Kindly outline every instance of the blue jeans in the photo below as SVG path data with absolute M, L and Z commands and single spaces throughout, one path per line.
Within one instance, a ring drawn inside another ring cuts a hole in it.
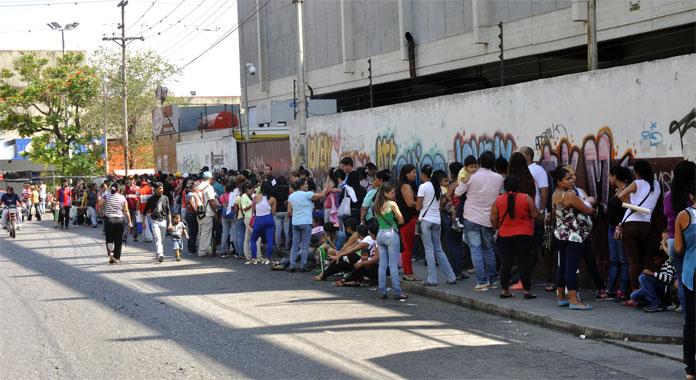
M 661 303 L 661 296 L 658 294 L 664 293 L 665 284 L 659 281 L 656 277 L 647 275 L 642 272 L 639 277 L 640 289 L 631 293 L 631 300 L 638 302 L 645 301 L 650 306 L 659 307 Z
M 376 241 L 379 251 L 378 282 L 378 287 L 381 294 L 386 294 L 387 290 L 386 283 L 386 276 L 387 266 L 389 268 L 393 291 L 400 296 L 401 292 L 398 265 L 401 257 L 400 250 L 400 241 L 399 236 L 395 230 L 379 230 Z
M 625 293 L 628 292 L 629 286 L 629 275 L 628 262 L 624 252 L 623 243 L 621 240 L 615 240 L 613 236 L 615 227 L 610 226 L 608 232 L 608 239 L 610 262 L 606 287 L 608 292 L 614 293 L 617 276 L 619 283 L 619 290 Z
M 476 274 L 478 284 L 491 284 L 496 282 L 498 278 L 496 267 L 496 261 L 493 240 L 494 231 L 492 227 L 487 227 L 464 219 L 464 237 L 466 244 L 470 247 L 472 261 Z
M 669 256 L 675 268 L 675 277 L 680 285 L 681 285 L 682 281 L 682 276 L 683 264 L 684 256 L 677 254 L 674 250 L 674 238 L 668 238 L 668 246 Z M 678 298 L 681 306 L 685 304 L 685 299 L 684 286 L 678 286 Z M 685 310 L 684 305 L 682 308 L 682 313 L 684 316 Z
M 448 256 L 453 272 L 457 275 L 461 275 L 464 267 L 464 249 L 462 239 L 462 233 L 458 231 L 452 230 L 452 221 L 449 213 L 442 213 L 442 222 L 441 226 L 445 239 L 445 243 L 447 248 L 446 255 Z
M 274 216 L 275 230 L 275 244 L 278 249 L 283 248 L 289 249 L 291 247 L 290 224 L 290 218 L 287 217 L 287 212 L 277 212 Z M 285 239 L 285 245 L 281 245 L 281 235 L 284 235 Z
M 221 220 L 222 229 L 221 244 L 221 252 L 224 253 L 230 251 L 232 246 L 236 240 L 236 236 L 235 219 L 228 219 L 223 217 Z
M 246 226 L 244 222 L 244 218 L 236 219 L 236 229 L 235 242 L 236 256 L 240 257 L 244 257 L 244 243 L 246 231 Z
M 291 252 L 290 263 L 289 267 L 294 269 L 297 260 L 297 256 L 301 255 L 301 267 L 302 269 L 306 268 L 309 246 L 311 236 L 312 224 L 304 224 L 302 225 L 293 225 L 292 228 L 293 236 Z
M 260 216 L 256 216 L 254 222 L 253 230 L 251 235 L 250 246 L 253 260 L 257 258 L 257 249 L 258 247 L 256 243 L 261 235 L 265 236 L 266 242 L 266 259 L 270 259 L 272 257 L 274 232 L 275 225 L 271 214 Z
M 455 281 L 456 277 L 444 252 L 441 245 L 441 225 L 424 220 L 421 220 L 421 238 L 424 246 L 425 256 L 427 264 L 428 273 L 427 282 L 433 284 L 437 284 L 437 263 L 445 276 L 447 282 Z

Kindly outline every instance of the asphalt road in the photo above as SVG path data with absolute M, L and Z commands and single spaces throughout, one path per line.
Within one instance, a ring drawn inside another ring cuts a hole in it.
M 107 265 L 101 229 L 80 228 L 63 231 L 53 229 L 51 221 L 27 223 L 13 241 L 4 230 L 0 234 L 0 379 L 52 378 L 126 379 L 153 378 L 405 378 L 428 379 L 479 378 L 553 379 L 560 378 L 682 378 L 683 368 L 680 363 L 474 311 L 415 295 L 405 302 L 379 300 L 373 288 L 335 288 L 329 283 L 313 283 L 309 274 L 272 272 L 266 266 L 246 266 L 234 259 L 202 259 L 185 257 L 181 263 L 174 262 L 170 255 L 163 264 L 154 263 L 153 245 L 140 242 L 127 245 L 121 265 Z

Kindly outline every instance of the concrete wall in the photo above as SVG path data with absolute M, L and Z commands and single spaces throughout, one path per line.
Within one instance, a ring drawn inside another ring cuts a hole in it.
M 508 59 L 583 45 L 586 40 L 584 22 L 572 22 L 570 0 L 481 0 L 480 27 L 476 32 L 473 27 L 473 0 L 345 0 L 351 13 L 353 69 L 346 73 L 341 35 L 341 0 L 305 1 L 305 41 L 306 79 L 319 94 L 367 85 L 367 58 L 372 58 L 374 84 L 408 78 L 408 64 L 400 47 L 403 37 L 399 31 L 400 22 L 398 8 L 400 3 L 410 11 L 403 21 L 404 30 L 412 33 L 417 44 L 416 64 L 418 76 L 497 61 L 497 22 L 505 21 L 506 55 Z M 297 45 L 295 8 L 290 0 L 274 0 L 261 10 L 266 39 L 260 43 L 267 50 L 267 65 L 259 65 L 258 17 L 254 16 L 242 27 L 241 62 L 253 62 L 258 70 L 267 70 L 268 84 L 263 89 L 259 82 L 260 72 L 253 76 L 247 75 L 249 106 L 292 98 L 293 81 L 296 71 L 296 57 Z M 598 1 L 598 40 L 603 41 L 693 22 L 696 17 L 696 3 L 692 0 L 640 0 L 640 9 L 631 11 L 627 0 Z M 254 13 L 258 4 L 257 0 L 239 0 L 238 17 Z M 244 75 L 243 63 L 239 74 Z
M 359 166 L 371 160 L 379 167 L 398 169 L 408 162 L 419 167 L 427 163 L 444 170 L 450 161 L 462 161 L 470 154 L 477 156 L 486 149 L 507 158 L 520 146 L 534 147 L 544 166 L 551 169 L 562 163 L 572 163 L 585 178 L 584 183 L 592 194 L 606 202 L 608 185 L 607 178 L 610 160 L 621 160 L 626 163 L 632 158 L 666 159 L 685 156 L 696 160 L 696 120 L 696 88 L 696 55 L 688 55 L 663 60 L 542 80 L 475 92 L 434 98 L 395 105 L 308 119 L 308 167 L 321 177 L 344 156 L 352 156 Z
M 181 142 L 176 144 L 176 156 L 177 170 L 182 172 L 197 173 L 202 167 L 207 166 L 212 170 L 217 170 L 223 167 L 230 169 L 238 169 L 236 141 L 234 137 L 229 136 L 225 137 L 219 137 L 207 138 Z

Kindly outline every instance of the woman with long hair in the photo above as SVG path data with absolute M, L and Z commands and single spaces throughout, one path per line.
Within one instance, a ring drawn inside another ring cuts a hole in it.
M 401 253 L 401 258 L 404 274 L 403 279 L 407 281 L 415 281 L 417 280 L 413 272 L 412 261 L 412 257 L 415 246 L 415 231 L 417 219 L 416 202 L 416 192 L 417 194 L 416 179 L 417 175 L 415 166 L 410 164 L 406 164 L 400 169 L 398 182 L 396 190 L 395 200 L 398 207 L 403 216 L 404 222 L 399 228 L 399 232 L 404 249 Z
M 274 232 L 275 224 L 273 217 L 276 211 L 277 202 L 273 194 L 273 185 L 269 182 L 263 182 L 260 189 L 260 194 L 255 195 L 253 207 L 254 211 L 254 223 L 251 235 L 251 243 L 255 242 L 264 234 L 266 242 L 266 259 L 261 258 L 257 259 L 257 244 L 251 244 L 252 260 L 256 260 L 259 263 L 269 265 L 273 252 Z
M 639 160 L 634 163 L 634 181 L 623 189 L 619 194 L 619 198 L 631 204 L 646 208 L 652 211 L 649 214 L 628 210 L 621 222 L 620 226 L 623 237 L 624 247 L 629 263 L 630 283 L 633 292 L 640 289 L 638 278 L 646 263 L 647 255 L 650 246 L 652 213 L 658 204 L 661 193 L 660 185 L 654 178 L 653 170 L 650 164 L 644 160 Z
M 499 195 L 491 209 L 490 223 L 498 230 L 498 252 L 502 262 L 500 274 L 501 298 L 508 298 L 513 297 L 509 290 L 509 283 L 512 266 L 517 262 L 524 291 L 524 299 L 530 299 L 537 298 L 531 292 L 531 270 L 529 256 L 533 248 L 534 222 L 539 213 L 535 206 L 534 197 L 520 191 L 521 180 L 515 175 L 508 175 L 504 181 L 505 194 Z
M 534 178 L 529 170 L 525 156 L 521 152 L 516 152 L 511 155 L 507 171 L 507 176 L 516 176 L 519 183 L 519 189 L 517 192 L 529 195 L 533 200 L 536 195 L 536 187 Z
M 560 257 L 556 280 L 557 292 L 557 306 L 568 306 L 572 310 L 591 310 L 592 306 L 582 304 L 577 297 L 577 284 L 576 273 L 583 249 L 583 242 L 589 237 L 591 230 L 591 224 L 588 219 L 588 215 L 596 215 L 596 209 L 588 207 L 575 193 L 574 178 L 574 173 L 563 166 L 554 170 L 553 177 L 556 184 L 556 189 L 552 197 L 552 201 L 556 226 L 554 230 L 554 235 L 556 239 Z
M 629 271 L 623 243 L 619 237 L 615 235 L 616 229 L 625 215 L 626 209 L 622 207 L 622 201 L 618 198 L 618 194 L 632 181 L 630 169 L 617 165 L 610 168 L 609 175 L 609 184 L 615 188 L 614 194 L 609 198 L 607 210 L 608 230 L 608 241 L 610 264 L 607 278 L 606 291 L 604 299 L 609 300 L 616 298 L 621 299 L 625 301 L 630 294 L 629 289 Z M 618 280 L 619 289 L 616 291 L 616 284 Z
M 674 222 L 674 252 L 683 260 L 680 281 L 684 299 L 683 306 L 685 321 L 683 329 L 683 355 L 686 366 L 686 378 L 693 380 L 695 375 L 696 339 L 696 294 L 694 285 L 696 268 L 696 182 L 694 178 L 693 166 L 686 164 L 683 168 L 691 167 L 690 178 L 686 178 L 681 194 L 687 193 L 688 199 L 688 207 L 679 212 Z M 677 173 L 675 167 L 675 178 Z
M 391 183 L 385 183 L 381 187 L 376 196 L 374 206 L 375 217 L 379 226 L 376 242 L 378 247 L 379 256 L 378 279 L 378 286 L 381 299 L 387 299 L 386 275 L 387 267 L 389 268 L 392 288 L 395 294 L 395 299 L 400 300 L 408 298 L 400 289 L 400 283 L 398 265 L 400 257 L 400 243 L 399 236 L 396 232 L 399 224 L 403 224 L 404 220 L 401 212 L 395 200 L 396 196 L 396 190 Z
M 123 195 L 119 193 L 119 184 L 113 183 L 110 188 L 110 192 L 104 195 L 104 205 L 105 229 L 107 254 L 109 258 L 109 263 L 113 264 L 120 262 L 122 246 L 122 237 L 125 226 L 132 228 L 133 226 L 126 199 Z
M 421 224 L 422 238 L 428 270 L 428 277 L 423 283 L 424 286 L 438 286 L 437 273 L 438 264 L 445 276 L 447 284 L 456 284 L 456 277 L 444 252 L 441 245 L 441 221 L 440 208 L 444 198 L 442 188 L 448 185 L 447 175 L 444 171 L 438 170 L 433 172 L 433 168 L 429 165 L 425 165 L 421 170 L 422 176 L 429 178 L 429 181 L 423 183 L 419 186 L 417 194 L 417 202 L 416 209 L 420 211 L 418 218 Z
M 674 251 L 675 229 L 675 223 L 677 215 L 683 210 L 687 209 L 690 205 L 689 194 L 689 190 L 693 187 L 696 180 L 696 163 L 685 160 L 678 163 L 673 170 L 673 177 L 670 191 L 665 194 L 664 201 L 664 214 L 667 220 L 667 237 L 668 253 L 677 272 L 677 278 L 679 283 L 681 283 L 681 278 L 683 260 L 683 256 L 679 255 Z M 684 294 L 683 287 L 679 286 L 678 294 L 680 305 L 684 305 Z M 681 311 L 684 312 L 683 306 Z

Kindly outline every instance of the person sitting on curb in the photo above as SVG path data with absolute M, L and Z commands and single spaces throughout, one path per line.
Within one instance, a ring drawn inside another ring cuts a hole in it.
M 314 277 L 314 280 L 321 281 L 325 281 L 327 277 L 340 272 L 351 272 L 354 268 L 354 264 L 358 262 L 362 257 L 361 253 L 363 249 L 371 249 L 375 242 L 368 229 L 367 225 L 361 225 L 357 227 L 357 235 L 360 240 L 350 245 L 346 245 L 339 253 L 330 253 L 329 256 L 332 262 L 321 274 Z
M 668 291 L 668 287 L 673 284 L 675 269 L 671 262 L 671 259 L 667 257 L 666 253 L 661 251 L 663 254 L 655 259 L 660 261 L 664 260 L 660 268 L 659 272 L 656 273 L 649 269 L 644 269 L 639 277 L 640 289 L 634 292 L 630 295 L 631 300 L 626 302 L 626 306 L 636 306 L 645 303 L 648 304 L 641 309 L 646 312 L 656 312 L 663 311 L 663 300 Z
M 365 283 L 372 285 L 376 285 L 378 281 L 379 251 L 377 244 L 373 244 L 371 248 L 366 248 L 362 250 L 360 260 L 353 265 L 354 269 L 347 278 L 341 279 L 335 282 L 335 286 L 358 286 Z M 372 223 L 368 228 L 371 239 L 375 240 L 378 232 L 378 225 Z

